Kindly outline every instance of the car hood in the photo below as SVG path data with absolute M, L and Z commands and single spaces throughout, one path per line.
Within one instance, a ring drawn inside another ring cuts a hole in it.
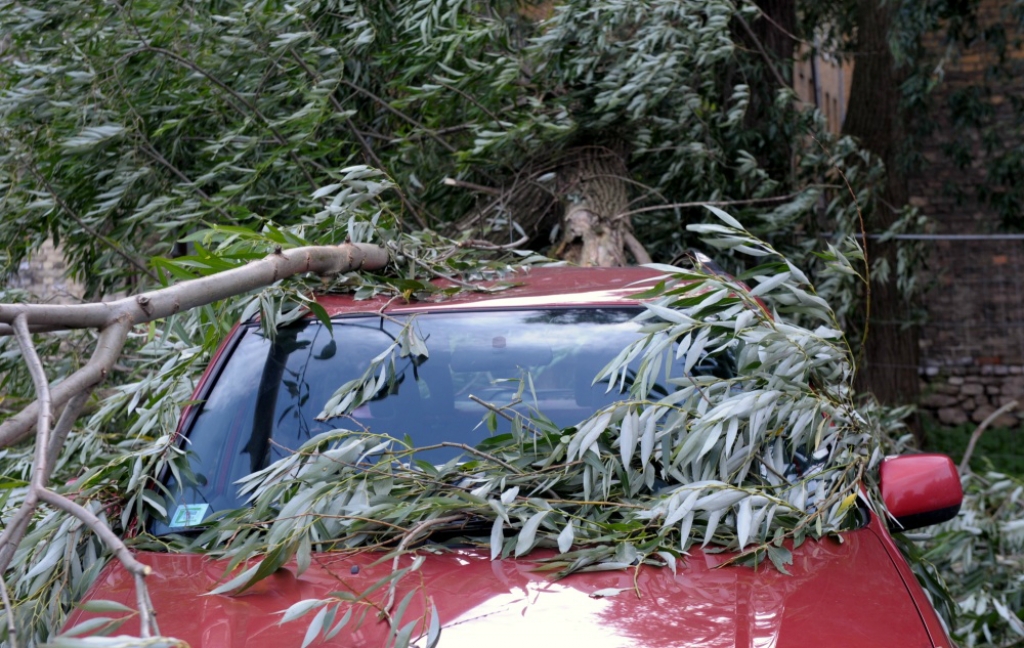
M 519 560 L 490 560 L 487 548 L 419 549 L 423 566 L 402 578 L 394 601 L 409 600 L 396 626 L 416 622 L 413 638 L 425 636 L 432 609 L 436 609 L 442 628 L 439 648 L 462 648 L 513 645 L 530 648 L 571 642 L 591 648 L 647 647 L 746 648 L 932 646 L 920 615 L 889 553 L 874 528 L 844 533 L 841 540 L 807 541 L 794 553 L 788 576 L 771 567 L 720 567 L 724 556 L 693 549 L 676 570 L 645 566 L 624 570 L 582 573 L 556 581 L 549 572 L 539 571 L 537 559 L 552 555 L 541 551 Z M 282 612 L 300 600 L 328 597 L 331 592 L 364 592 L 391 572 L 391 559 L 374 565 L 381 553 L 319 554 L 300 577 L 291 563 L 240 596 L 207 595 L 223 577 L 225 563 L 196 555 L 141 553 L 138 557 L 155 571 L 148 581 L 161 632 L 187 641 L 192 648 L 250 648 L 254 646 L 299 646 L 314 613 L 281 624 Z M 388 588 L 380 587 L 356 608 L 368 610 L 361 624 L 352 621 L 330 641 L 311 645 L 380 648 L 387 644 L 388 626 L 376 615 Z M 103 572 L 87 599 L 115 600 L 133 606 L 132 578 L 114 561 Z M 69 621 L 72 625 L 90 615 L 77 610 Z M 401 567 L 410 566 L 414 556 L 401 558 Z

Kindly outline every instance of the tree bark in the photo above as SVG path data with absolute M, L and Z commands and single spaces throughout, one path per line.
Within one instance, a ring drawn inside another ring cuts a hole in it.
M 843 132 L 858 138 L 864 147 L 881 158 L 886 167 L 886 183 L 879 197 L 872 205 L 862 205 L 868 235 L 883 231 L 895 222 L 909 197 L 907 181 L 901 159 L 906 130 L 900 102 L 900 87 L 905 75 L 897 68 L 887 40 L 891 24 L 891 4 L 881 0 L 860 0 L 857 9 L 858 39 L 849 105 Z M 857 378 L 857 388 L 873 392 L 882 404 L 897 405 L 917 402 L 919 394 L 918 372 L 918 331 L 911 323 L 910 304 L 904 301 L 896 283 L 896 245 L 891 242 L 877 242 L 867 237 L 865 244 L 870 262 L 887 259 L 891 271 L 885 281 L 872 279 L 869 300 L 864 309 L 868 334 Z
M 604 148 L 588 147 L 579 150 L 572 164 L 564 168 L 561 195 L 565 210 L 562 222 L 562 237 L 555 254 L 559 258 L 584 266 L 623 266 L 627 264 L 627 242 L 632 235 L 631 221 L 626 215 L 629 205 L 627 184 L 628 173 L 625 163 L 616 152 Z
M 468 233 L 497 245 L 506 245 L 522 236 L 521 243 L 538 248 L 547 247 L 553 228 L 559 227 L 559 241 L 549 255 L 584 266 L 623 266 L 631 262 L 648 263 L 652 260 L 643 246 L 634 236 L 629 211 L 629 173 L 626 163 L 626 153 L 609 147 L 582 144 L 528 165 L 507 187 L 488 187 L 453 179 L 445 181 L 450 185 L 477 192 L 483 196 L 480 207 L 453 225 L 452 236 Z
M 788 80 L 792 74 L 792 61 L 796 44 L 792 36 L 797 29 L 795 0 L 756 0 L 755 4 L 761 9 L 765 17 L 752 23 L 751 26 L 755 36 L 767 51 L 772 53 L 778 64 L 789 64 L 786 68 L 779 70 Z

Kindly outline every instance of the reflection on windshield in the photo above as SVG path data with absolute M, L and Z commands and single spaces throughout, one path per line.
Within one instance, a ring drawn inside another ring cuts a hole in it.
M 373 359 L 390 346 L 406 321 L 398 318 L 354 317 L 336 320 L 331 330 L 316 321 L 281 329 L 272 344 L 254 327 L 247 329 L 205 401 L 188 434 L 197 484 L 186 485 L 183 499 L 186 504 L 207 505 L 206 513 L 241 506 L 233 482 L 283 457 L 311 437 L 334 428 L 361 429 L 402 439 L 407 434 L 419 448 L 447 441 L 476 446 L 492 431 L 480 421 L 489 412 L 481 402 L 513 407 L 524 414 L 540 412 L 560 428 L 573 425 L 622 396 L 605 383 L 594 384 L 595 375 L 637 336 L 636 309 L 577 308 L 527 311 L 471 312 L 417 315 L 411 324 L 428 348 L 429 356 L 397 358 L 394 380 L 348 416 L 319 421 L 315 419 L 339 386 L 364 374 Z M 731 368 L 706 358 L 696 371 L 728 377 Z M 417 458 L 439 463 L 451 458 L 456 451 L 445 448 L 417 454 Z

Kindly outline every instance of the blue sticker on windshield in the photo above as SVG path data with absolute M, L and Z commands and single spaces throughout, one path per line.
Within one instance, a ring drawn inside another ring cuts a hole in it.
M 207 504 L 188 504 L 184 505 L 179 505 L 176 509 L 170 524 L 173 527 L 186 527 L 200 524 L 206 515 L 209 505 Z

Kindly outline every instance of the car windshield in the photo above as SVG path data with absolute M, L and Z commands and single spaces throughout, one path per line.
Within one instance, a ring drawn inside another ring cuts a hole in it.
M 529 376 L 529 388 L 524 388 L 518 410 L 540 412 L 560 428 L 578 423 L 603 406 L 623 397 L 606 383 L 594 383 L 598 372 L 639 335 L 638 309 L 592 308 L 432 313 L 403 317 L 357 316 L 333 320 L 331 329 L 316 320 L 280 329 L 271 343 L 255 325 L 247 327 L 212 385 L 187 434 L 195 483 L 179 485 L 169 478 L 170 491 L 179 495 L 169 525 L 157 524 L 153 531 L 159 533 L 190 526 L 212 512 L 242 506 L 235 482 L 281 458 L 313 436 L 335 428 L 364 429 L 401 439 L 408 436 L 418 448 L 448 441 L 474 446 L 496 430 L 482 421 L 490 412 L 483 402 L 506 407 L 517 397 L 523 377 Z M 365 374 L 373 359 L 389 348 L 407 324 L 425 341 L 428 357 L 399 357 L 391 383 L 346 417 L 317 420 L 325 404 L 340 386 Z M 726 361 L 703 358 L 693 372 L 728 377 L 733 373 Z M 455 449 L 443 448 L 417 454 L 417 458 L 442 463 L 459 453 Z

